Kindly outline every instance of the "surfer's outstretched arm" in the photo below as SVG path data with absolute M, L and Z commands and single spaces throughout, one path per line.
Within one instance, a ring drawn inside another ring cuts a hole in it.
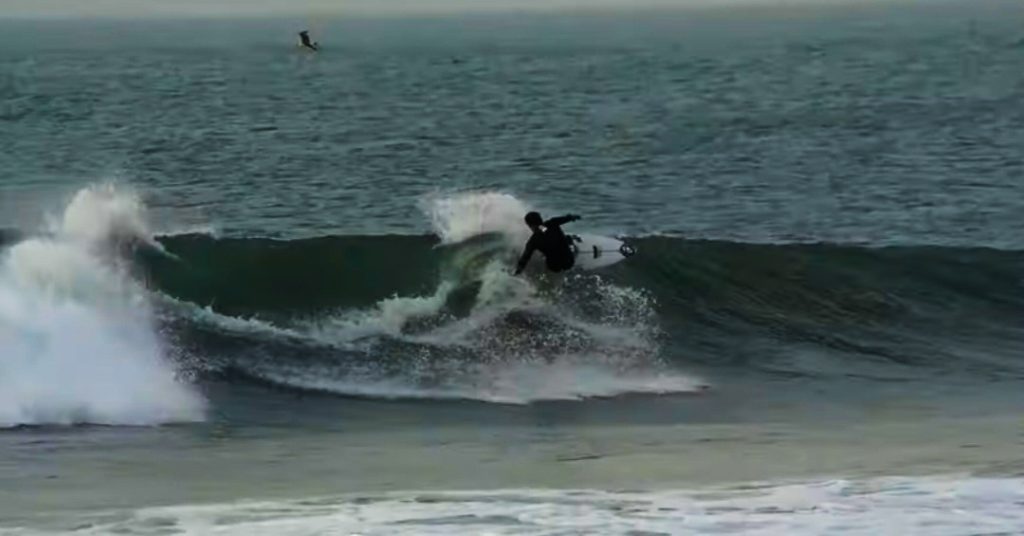
M 563 216 L 551 218 L 544 223 L 545 227 L 556 227 L 581 219 L 581 217 L 577 215 L 572 214 L 568 214 Z
M 532 237 L 527 243 L 525 248 L 517 264 L 515 275 L 519 275 L 525 268 L 536 248 L 534 239 Z

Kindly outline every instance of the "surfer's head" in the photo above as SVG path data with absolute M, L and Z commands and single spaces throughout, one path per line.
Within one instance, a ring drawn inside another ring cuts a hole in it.
M 532 211 L 525 215 L 524 220 L 529 227 L 534 228 L 541 226 L 543 223 L 543 219 L 540 213 Z

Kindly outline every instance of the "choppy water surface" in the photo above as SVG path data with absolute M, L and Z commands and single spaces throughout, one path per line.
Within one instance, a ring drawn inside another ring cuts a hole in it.
M 601 15 L 527 15 L 411 20 L 3 21 L 0 52 L 0 533 L 477 534 L 885 533 L 966 534 L 1021 531 L 1020 390 L 1024 369 L 1024 185 L 1022 181 L 1024 45 L 1019 5 L 992 3 L 891 8 Z M 573 230 L 621 235 L 639 255 L 603 271 L 514 277 L 508 272 L 526 233 L 520 217 L 529 209 L 584 214 Z M 298 25 L 310 25 L 325 49 L 316 55 L 297 51 L 289 39 Z

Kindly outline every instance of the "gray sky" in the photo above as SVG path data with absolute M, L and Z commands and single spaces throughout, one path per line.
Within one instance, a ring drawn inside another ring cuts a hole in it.
M 540 11 L 545 10 L 639 8 L 656 7 L 691 7 L 757 5 L 766 7 L 811 4 L 876 3 L 882 1 L 893 3 L 910 3 L 915 0 L 0 0 L 0 18 L 5 17 L 171 16 L 267 15 L 272 14 L 307 15 L 320 14 L 417 14 L 500 11 L 511 10 Z

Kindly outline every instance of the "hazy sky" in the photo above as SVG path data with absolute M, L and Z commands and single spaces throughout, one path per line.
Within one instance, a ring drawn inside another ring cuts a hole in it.
M 816 4 L 873 3 L 886 0 L 0 0 L 0 17 L 17 17 L 150 16 L 201 15 L 205 16 L 246 14 L 259 15 L 279 14 L 306 15 L 321 13 L 352 14 L 404 14 L 520 10 L 606 9 L 611 8 L 726 6 L 746 5 L 779 6 L 810 3 Z M 893 3 L 909 3 L 915 0 L 887 0 Z

